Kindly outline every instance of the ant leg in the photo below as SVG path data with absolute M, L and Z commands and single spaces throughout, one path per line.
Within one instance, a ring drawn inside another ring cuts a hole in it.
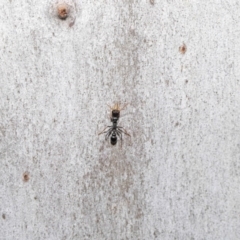
M 119 107 L 119 111 L 124 110 L 122 109 L 126 109 L 125 108 L 128 104 L 129 103 L 125 103 L 120 109 Z
M 107 105 L 110 109 L 111 111 L 109 115 L 109 116 L 111 120 L 111 116 L 113 108 L 112 106 L 111 108 L 111 106 L 107 104 Z
M 99 133 L 97 134 L 100 135 L 107 132 L 109 130 L 105 131 L 107 128 L 111 128 L 113 126 L 108 126 L 104 128 L 103 131 L 102 131 Z
M 118 130 L 116 130 L 117 135 L 120 137 L 120 138 L 122 142 L 122 133 Z
M 121 143 L 121 148 L 122 146 L 122 133 L 120 131 L 116 130 L 117 135 L 120 137 Z
M 107 140 L 111 134 L 112 132 L 112 128 L 108 130 L 105 136 L 105 140 Z
M 122 127 L 117 127 L 122 129 L 117 129 L 122 133 L 123 133 L 131 137 L 131 135 Z
M 114 109 L 109 105 L 107 104 L 108 107 L 112 110 Z

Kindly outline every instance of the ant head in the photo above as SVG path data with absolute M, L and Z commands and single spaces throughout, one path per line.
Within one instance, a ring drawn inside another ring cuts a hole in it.
M 112 117 L 119 118 L 120 116 L 120 111 L 116 109 L 115 109 L 113 110 L 112 111 Z

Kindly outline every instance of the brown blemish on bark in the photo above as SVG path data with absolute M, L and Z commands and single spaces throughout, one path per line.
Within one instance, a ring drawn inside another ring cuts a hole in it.
M 75 23 L 76 18 L 75 18 L 69 23 L 69 27 L 72 27 Z
M 68 5 L 63 3 L 64 4 L 59 4 L 57 7 L 57 9 L 58 17 L 63 20 L 64 20 L 68 17 L 69 13 L 69 9 Z
M 6 219 L 6 216 L 3 212 L 2 217 L 4 219 Z
M 180 53 L 185 54 L 187 50 L 187 48 L 184 42 L 183 45 L 179 47 L 179 49 Z
M 30 177 L 29 176 L 29 172 L 24 172 L 23 176 L 23 180 L 24 182 L 28 182 Z
M 150 2 L 153 6 L 155 2 L 154 0 L 150 0 Z

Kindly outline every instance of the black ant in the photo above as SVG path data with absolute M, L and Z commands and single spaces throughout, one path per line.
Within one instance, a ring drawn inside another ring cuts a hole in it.
M 108 106 L 110 107 L 112 111 L 111 114 L 111 118 L 112 126 L 108 126 L 101 132 L 98 135 L 105 133 L 105 140 L 107 140 L 111 135 L 111 143 L 112 145 L 116 145 L 117 141 L 117 137 L 121 137 L 120 138 L 122 142 L 122 133 L 126 134 L 126 135 L 130 136 L 123 127 L 117 126 L 119 118 L 120 118 L 120 111 L 124 109 L 127 105 L 127 104 L 120 108 L 120 106 L 118 103 L 113 106 L 113 107 Z M 105 129 L 109 128 L 108 129 L 108 130 Z

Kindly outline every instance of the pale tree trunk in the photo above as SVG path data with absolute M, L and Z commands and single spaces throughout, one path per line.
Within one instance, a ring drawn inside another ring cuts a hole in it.
M 2 0 L 0 4 L 2 13 L 0 17 L 0 107 L 0 215 L 0 239 L 7 240 L 30 239 L 64 240 L 103 239 L 112 240 L 191 239 L 240 240 L 240 69 L 240 9 L 238 1 L 192 1 L 186 0 L 156 1 L 94 1 L 68 2 L 70 9 L 68 18 L 64 21 L 56 17 L 56 3 L 49 1 L 26 1 Z M 109 116 L 111 106 L 117 102 L 129 104 L 122 110 L 119 124 L 132 136 L 123 135 L 123 140 L 112 146 L 99 132 L 111 124 Z

